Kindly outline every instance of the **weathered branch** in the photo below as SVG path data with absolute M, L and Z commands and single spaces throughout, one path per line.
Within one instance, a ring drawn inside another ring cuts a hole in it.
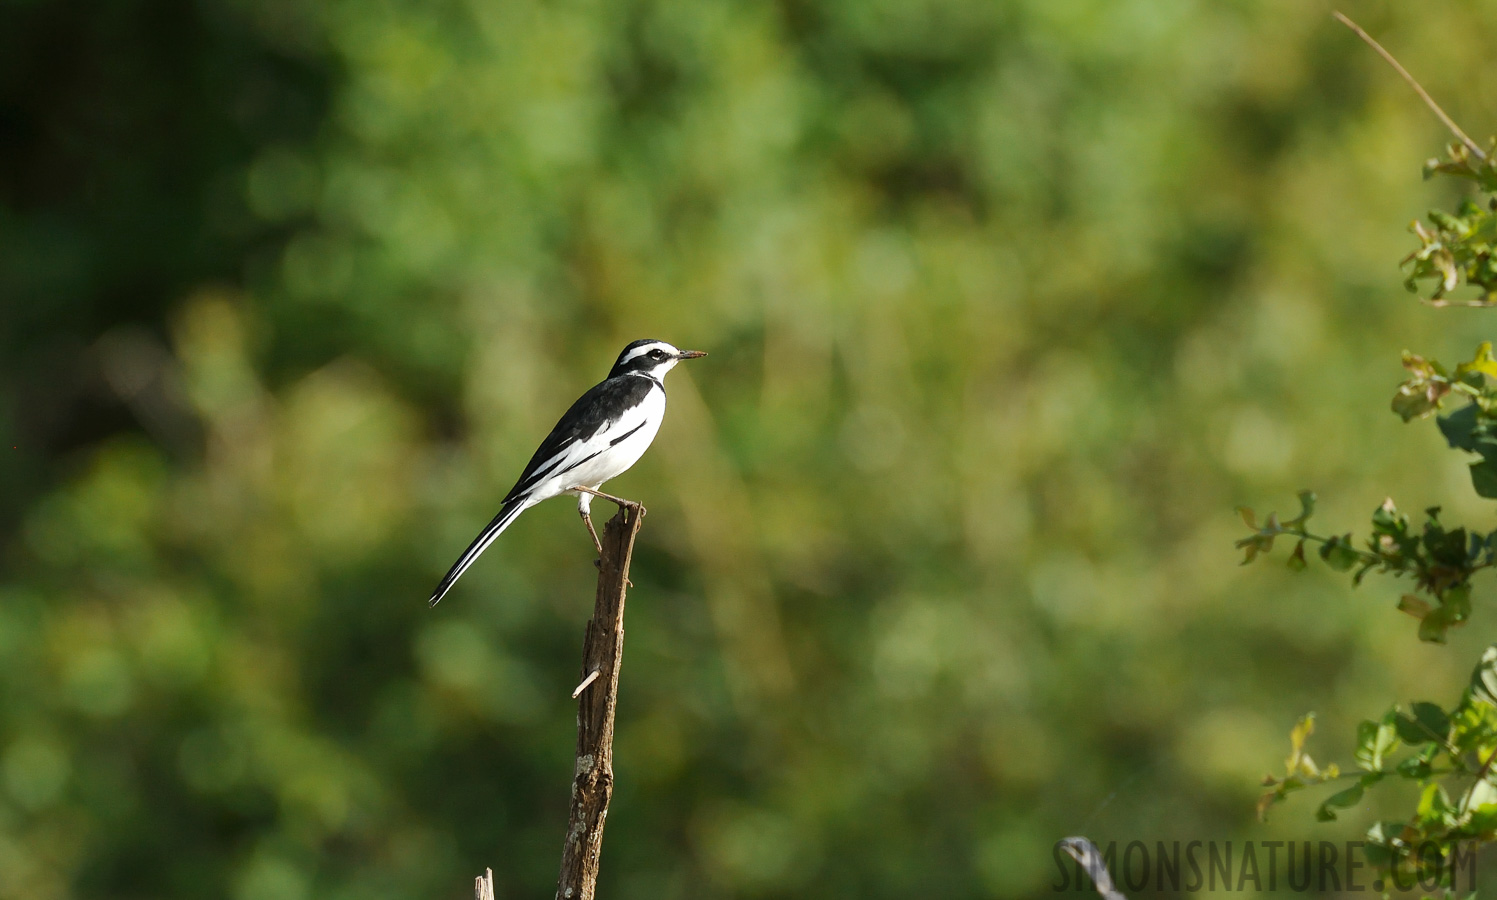
M 644 508 L 624 506 L 604 527 L 594 614 L 586 628 L 579 688 L 578 737 L 570 810 L 556 895 L 557 900 L 594 900 L 603 832 L 613 785 L 612 754 L 619 674 L 624 633 L 623 618 L 629 566 Z

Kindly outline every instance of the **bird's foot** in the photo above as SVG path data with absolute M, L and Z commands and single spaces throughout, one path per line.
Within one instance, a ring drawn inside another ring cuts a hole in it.
M 589 494 L 614 503 L 622 509 L 629 509 L 639 516 L 643 516 L 647 510 L 642 504 L 599 491 L 595 489 L 580 486 L 573 489 L 577 491 Z

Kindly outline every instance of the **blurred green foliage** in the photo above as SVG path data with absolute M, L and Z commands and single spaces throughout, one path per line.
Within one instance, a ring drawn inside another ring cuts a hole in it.
M 757 3 L 145 1 L 105 7 L 31 0 L 0 10 L 0 430 L 9 460 L 0 471 L 0 898 L 232 896 L 235 900 L 455 896 L 488 864 L 502 897 L 543 895 L 554 883 L 572 761 L 575 674 L 592 581 L 588 540 L 565 503 L 542 506 L 504 536 L 435 612 L 423 604 L 431 585 L 485 520 L 544 431 L 627 340 L 651 335 L 712 351 L 706 364 L 672 376 L 670 415 L 651 454 L 612 488 L 651 507 L 635 566 L 603 889 L 610 898 L 1009 896 L 1048 894 L 1054 840 L 1304 838 L 1306 823 L 1255 823 L 1255 785 L 1285 728 L 1313 704 L 1330 731 L 1380 716 L 1390 695 L 1450 695 L 1469 671 L 1364 606 L 1399 602 L 1391 586 L 1347 598 L 1327 575 L 1241 574 L 1223 548 L 1239 526 L 1227 511 L 1317 485 L 1327 518 L 1345 518 L 1386 496 L 1442 499 L 1469 476 L 1427 464 L 1440 436 L 1408 431 L 1360 399 L 1390 389 L 1404 345 L 1449 358 L 1487 337 L 1475 318 L 1433 323 L 1389 288 L 1408 237 L 1387 226 L 1454 203 L 1455 189 L 1408 176 L 1442 134 L 1389 74 L 1315 4 L 1063 0 Z M 1487 73 L 1497 8 L 1366 3 L 1348 7 L 1466 121 L 1497 104 Z M 1453 521 L 1488 514 L 1474 497 L 1445 505 Z M 1353 822 L 1310 831 L 1327 840 L 1361 837 Z M 1473 657 L 1484 642 L 1470 628 L 1449 638 Z

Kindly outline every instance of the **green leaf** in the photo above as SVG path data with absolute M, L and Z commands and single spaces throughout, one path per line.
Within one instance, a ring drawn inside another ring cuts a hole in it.
M 1274 535 L 1261 532 L 1235 542 L 1236 548 L 1245 550 L 1245 555 L 1242 565 L 1250 564 L 1259 553 L 1266 553 L 1271 552 L 1274 541 Z
M 1364 786 L 1359 782 L 1331 796 L 1324 801 L 1317 812 L 1317 820 L 1322 821 L 1334 821 L 1337 817 L 1334 809 L 1348 809 L 1357 805 L 1362 799 L 1364 792 Z
M 1380 722 L 1364 721 L 1358 725 L 1357 744 L 1354 755 L 1359 765 L 1370 772 L 1382 771 L 1385 756 L 1398 746 L 1397 726 L 1398 712 L 1391 709 Z
M 1490 832 L 1497 828 L 1497 804 L 1489 804 L 1482 807 L 1470 810 L 1465 825 L 1466 831 L 1480 834 Z
M 1426 524 L 1422 542 L 1426 551 L 1431 558 L 1447 566 L 1456 567 L 1464 566 L 1467 559 L 1467 532 L 1462 528 L 1447 531 L 1433 519 Z
M 1476 452 L 1475 443 L 1479 408 L 1474 404 L 1470 404 L 1449 415 L 1439 417 L 1436 422 L 1442 434 L 1452 448 Z
M 1469 583 L 1459 583 L 1444 590 L 1440 595 L 1440 605 L 1424 616 L 1420 624 L 1419 633 L 1420 640 L 1433 643 L 1444 643 L 1446 639 L 1446 631 L 1451 627 L 1462 625 L 1469 618 L 1471 610 L 1471 588 Z
M 1395 721 L 1395 725 L 1398 737 L 1407 744 L 1415 744 L 1425 742 L 1432 739 L 1423 732 L 1418 722 L 1412 717 L 1400 714 Z
M 1451 447 L 1480 454 L 1483 460 L 1470 464 L 1473 488 L 1479 496 L 1491 499 L 1497 498 L 1497 435 L 1494 431 L 1494 423 L 1483 411 L 1479 403 L 1470 403 L 1453 413 L 1438 419 L 1439 428 Z
M 1416 743 L 1428 741 L 1444 742 L 1448 736 L 1450 727 L 1450 718 L 1440 706 L 1427 702 L 1414 702 L 1411 707 L 1414 720 L 1422 733 L 1421 737 L 1411 740 L 1406 739 L 1406 743 Z
M 1335 571 L 1344 572 L 1349 571 L 1361 561 L 1361 554 L 1351 545 L 1351 535 L 1333 536 L 1319 549 L 1320 557 Z
M 1425 415 L 1439 408 L 1442 400 L 1451 388 L 1449 381 L 1437 363 L 1404 351 L 1402 363 L 1411 376 L 1399 386 L 1391 402 L 1391 408 L 1406 422 Z
M 1416 816 L 1428 827 L 1439 827 L 1454 824 L 1456 810 L 1452 806 L 1446 793 L 1440 784 L 1429 784 L 1423 790 L 1416 809 Z
M 1406 534 L 1408 530 L 1408 518 L 1397 511 L 1396 506 L 1391 498 L 1386 498 L 1380 506 L 1374 510 L 1372 517 L 1373 530 L 1377 533 L 1397 538 Z
M 1297 544 L 1287 563 L 1289 569 L 1296 572 L 1303 571 L 1307 565 L 1304 552 L 1305 548 L 1305 540 L 1301 539 Z
M 1455 377 L 1460 378 L 1469 374 L 1479 374 L 1491 377 L 1497 378 L 1497 359 L 1492 356 L 1492 342 L 1486 341 L 1479 345 L 1473 358 L 1470 362 L 1459 364 L 1455 372 Z
M 1300 515 L 1285 524 L 1303 527 L 1313 515 L 1316 506 L 1317 496 L 1312 490 L 1302 490 L 1297 494 L 1301 507 Z
M 1362 851 L 1365 858 L 1370 866 L 1376 869 L 1386 869 L 1395 859 L 1394 853 L 1385 845 L 1370 841 L 1363 846 Z
M 1449 608 L 1443 605 L 1428 613 L 1421 621 L 1418 631 L 1419 640 L 1430 643 L 1442 644 L 1446 643 L 1446 632 L 1451 625 Z
M 1469 618 L 1471 611 L 1471 586 L 1469 582 L 1462 582 L 1447 588 L 1440 595 L 1442 609 L 1446 611 L 1447 618 L 1452 625 L 1462 624 Z
M 1488 499 L 1497 499 L 1497 459 L 1489 457 L 1480 462 L 1472 463 L 1470 467 L 1473 488 L 1478 496 Z
M 1373 824 L 1368 830 L 1367 837 L 1369 844 L 1380 846 L 1388 846 L 1399 842 L 1405 827 L 1405 823 L 1401 821 L 1381 821 Z
M 1398 610 L 1415 617 L 1421 619 L 1429 613 L 1432 607 L 1428 602 L 1414 594 L 1403 594 L 1397 605 Z
M 1300 770 L 1305 743 L 1314 730 L 1315 713 L 1311 712 L 1301 718 L 1292 729 L 1290 734 L 1291 748 L 1291 754 L 1286 760 L 1286 771 L 1292 776 Z

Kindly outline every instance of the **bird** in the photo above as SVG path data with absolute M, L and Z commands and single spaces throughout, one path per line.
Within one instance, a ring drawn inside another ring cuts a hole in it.
M 1102 855 L 1094 843 L 1084 837 L 1075 836 L 1062 839 L 1055 845 L 1076 860 L 1089 875 L 1098 894 L 1105 900 L 1127 900 L 1126 896 L 1116 889 Z
M 540 445 L 508 494 L 503 498 L 500 511 L 463 552 L 433 592 L 428 605 L 435 606 L 459 578 L 523 511 L 547 499 L 572 492 L 578 496 L 578 511 L 601 557 L 602 547 L 590 517 L 590 502 L 595 495 L 632 508 L 639 505 L 601 492 L 600 485 L 628 470 L 650 446 L 663 420 L 666 404 L 663 377 L 682 360 L 705 357 L 705 351 L 682 350 L 662 340 L 644 339 L 631 342 L 622 351 L 606 377 L 575 401 Z

